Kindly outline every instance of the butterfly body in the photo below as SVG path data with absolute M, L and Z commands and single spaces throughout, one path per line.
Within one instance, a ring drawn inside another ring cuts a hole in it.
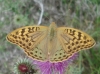
M 88 49 L 94 46 L 95 44 L 95 43 L 94 39 L 87 34 L 79 30 L 73 28 L 63 27 L 57 27 L 55 23 L 53 21 L 49 27 L 43 26 L 28 26 L 17 29 L 9 34 L 7 36 L 7 40 L 19 46 L 23 49 L 24 49 L 25 53 L 30 57 L 37 60 L 42 61 L 59 62 L 66 60 L 81 50 L 86 49 Z

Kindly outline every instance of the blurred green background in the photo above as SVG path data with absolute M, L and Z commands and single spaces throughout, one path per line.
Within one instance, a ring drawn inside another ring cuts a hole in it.
M 96 43 L 96 45 L 92 48 L 89 50 L 87 50 L 79 52 L 79 56 L 66 70 L 66 74 L 100 74 L 100 0 L 39 0 L 42 5 L 43 3 L 44 8 L 43 19 L 42 17 L 41 23 L 42 25 L 46 25 L 48 26 L 53 20 L 59 26 L 64 26 L 73 27 L 81 30 L 87 33 L 95 39 Z M 0 0 L 0 74 L 14 74 L 13 71 L 13 66 L 19 58 L 23 58 L 27 57 L 24 53 L 19 47 L 8 42 L 7 43 L 6 36 L 6 35 L 17 28 L 24 26 L 30 25 L 37 24 L 39 20 L 41 12 L 41 8 L 40 5 L 33 0 Z

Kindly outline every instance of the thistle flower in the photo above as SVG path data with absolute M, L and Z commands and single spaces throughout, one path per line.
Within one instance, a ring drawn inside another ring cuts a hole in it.
M 16 64 L 14 67 L 14 73 L 17 74 L 32 74 L 36 73 L 36 71 L 38 70 L 34 69 L 34 65 L 30 63 L 27 59 L 20 59 Z
M 73 56 L 68 59 L 68 60 L 56 63 L 52 63 L 48 61 L 44 62 L 36 61 L 34 62 L 39 68 L 41 72 L 41 74 L 64 74 L 65 70 L 65 69 L 68 65 L 68 64 L 74 60 L 77 56 L 77 54 L 74 54 Z

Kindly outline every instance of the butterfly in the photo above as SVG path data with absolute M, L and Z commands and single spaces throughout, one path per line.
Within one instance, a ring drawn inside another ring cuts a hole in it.
M 14 44 L 15 44 L 22 48 L 27 55 L 33 59 L 40 61 L 44 61 L 57 62 L 61 62 L 68 59 L 76 53 L 80 51 L 81 50 L 88 49 L 94 46 L 95 45 L 95 41 L 92 37 L 85 33 L 77 29 L 66 27 L 57 27 L 57 25 L 53 22 L 52 22 L 49 27 L 43 26 L 27 26 L 20 28 L 17 29 L 13 31 L 7 35 L 7 40 Z

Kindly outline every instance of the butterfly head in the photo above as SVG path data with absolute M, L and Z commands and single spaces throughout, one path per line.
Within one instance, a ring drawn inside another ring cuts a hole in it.
M 55 23 L 53 21 L 49 27 L 49 32 L 48 33 L 50 34 L 48 34 L 50 38 L 51 41 L 55 36 L 57 31 L 57 27 Z

